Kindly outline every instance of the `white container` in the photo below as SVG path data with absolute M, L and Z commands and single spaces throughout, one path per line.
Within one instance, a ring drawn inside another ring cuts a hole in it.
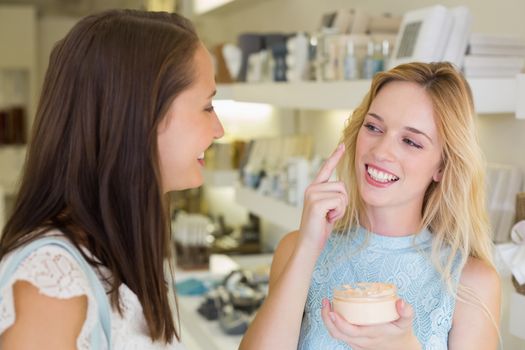
M 344 285 L 340 288 L 334 289 L 333 307 L 335 311 L 350 323 L 357 325 L 371 325 L 392 322 L 399 318 L 396 307 L 397 296 L 395 285 L 384 283 L 371 283 L 361 282 L 354 285 Z

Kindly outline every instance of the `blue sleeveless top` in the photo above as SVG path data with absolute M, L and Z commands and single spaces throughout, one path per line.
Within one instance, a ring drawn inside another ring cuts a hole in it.
M 308 294 L 302 323 L 298 348 L 315 350 L 328 349 L 351 349 L 348 345 L 330 336 L 321 317 L 321 306 L 323 297 L 332 300 L 334 288 L 357 282 L 385 282 L 395 284 L 398 290 L 398 296 L 411 305 L 415 312 L 413 327 L 415 334 L 425 349 L 447 349 L 448 335 L 451 327 L 455 304 L 455 298 L 448 290 L 440 274 L 435 268 L 430 259 L 432 240 L 432 233 L 426 229 L 416 235 L 400 237 L 391 237 L 368 233 L 362 227 L 345 234 L 331 234 L 323 251 L 317 261 L 313 274 Z M 459 280 L 459 254 L 455 258 L 452 273 L 452 285 L 455 290 Z M 449 248 L 441 252 L 440 259 L 446 259 L 449 254 Z

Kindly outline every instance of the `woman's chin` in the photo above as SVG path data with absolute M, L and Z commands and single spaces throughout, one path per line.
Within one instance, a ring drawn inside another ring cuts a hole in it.
M 197 188 L 203 185 L 203 178 L 201 174 L 198 175 L 188 179 L 186 179 L 183 181 L 179 181 L 175 184 L 164 186 L 164 193 L 166 193 L 174 191 L 179 191 L 193 189 Z

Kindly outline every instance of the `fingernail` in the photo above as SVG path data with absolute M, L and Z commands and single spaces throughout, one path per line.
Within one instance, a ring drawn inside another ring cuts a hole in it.
M 335 316 L 333 312 L 331 312 L 330 311 L 329 316 L 333 323 L 334 321 L 335 323 Z
M 323 299 L 322 302 L 322 308 L 324 308 L 328 306 L 328 301 L 327 299 Z

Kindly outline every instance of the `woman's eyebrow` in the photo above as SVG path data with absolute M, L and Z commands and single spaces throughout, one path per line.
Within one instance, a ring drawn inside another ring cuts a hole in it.
M 410 132 L 417 134 L 422 135 L 425 137 L 433 144 L 432 138 L 422 131 L 416 128 L 408 126 L 407 125 L 404 129 Z M 384 122 L 384 118 L 375 113 L 373 113 L 369 112 L 368 115 L 382 122 Z

